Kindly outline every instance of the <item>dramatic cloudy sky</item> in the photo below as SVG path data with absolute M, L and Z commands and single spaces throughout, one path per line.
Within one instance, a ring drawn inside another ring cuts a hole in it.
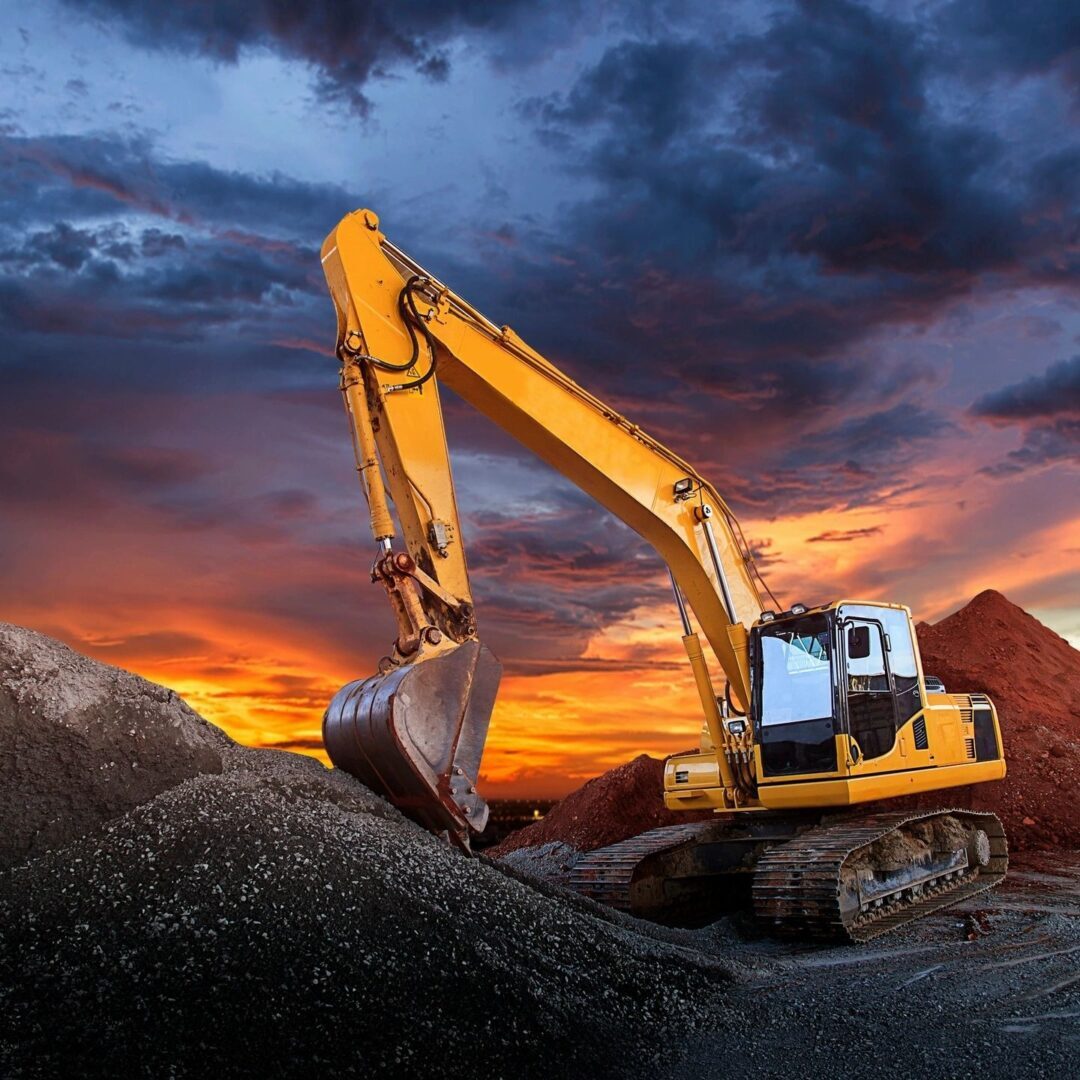
M 0 9 L 0 614 L 174 686 L 239 738 L 265 745 L 314 747 L 326 697 L 386 651 L 392 626 L 365 574 L 371 555 L 330 353 L 335 322 L 317 261 L 321 239 L 347 210 L 372 205 L 392 238 L 482 309 L 706 470 L 738 511 L 781 600 L 820 601 L 851 594 L 900 600 L 931 621 L 994 586 L 1073 641 L 1080 639 L 1080 316 L 1077 305 L 1080 84 L 1080 8 L 1066 0 L 587 3 L 319 0 L 149 4 L 126 0 L 44 0 Z M 633 536 L 480 419 L 451 403 L 451 430 L 483 635 L 508 664 L 486 764 L 488 794 L 556 792 L 638 751 L 666 752 L 694 743 L 697 722 L 661 566 Z

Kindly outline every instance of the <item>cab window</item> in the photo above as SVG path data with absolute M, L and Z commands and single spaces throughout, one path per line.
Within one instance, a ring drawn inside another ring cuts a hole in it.
M 766 776 L 789 774 L 834 772 L 837 768 L 836 746 L 834 637 L 831 620 L 825 614 L 813 614 L 799 619 L 783 621 L 756 629 L 751 645 L 754 669 L 754 714 L 759 730 L 763 771 Z
M 906 611 L 896 608 L 848 604 L 841 607 L 839 613 L 842 618 L 854 618 L 872 621 L 880 624 L 887 637 L 888 653 L 888 665 L 892 678 L 892 689 L 895 695 L 898 726 L 902 726 L 923 707 L 921 696 L 912 623 Z
M 819 619 L 809 626 L 805 624 L 786 633 L 782 631 L 761 638 L 763 667 L 761 721 L 763 725 L 782 724 L 831 717 L 833 710 L 828 628 L 824 620 Z
M 849 732 L 859 745 L 864 758 L 871 759 L 888 752 L 894 744 L 896 735 L 896 709 L 885 660 L 886 644 L 881 624 L 876 621 L 850 619 L 843 622 L 846 629 L 846 685 Z

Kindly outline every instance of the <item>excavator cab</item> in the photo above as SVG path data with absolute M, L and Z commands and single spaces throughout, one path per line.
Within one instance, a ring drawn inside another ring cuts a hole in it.
M 862 603 L 844 603 L 764 620 L 752 631 L 750 651 L 754 674 L 752 711 L 764 776 L 838 772 L 842 758 L 850 756 L 853 763 L 880 758 L 894 747 L 899 732 L 924 701 L 910 615 L 900 606 Z

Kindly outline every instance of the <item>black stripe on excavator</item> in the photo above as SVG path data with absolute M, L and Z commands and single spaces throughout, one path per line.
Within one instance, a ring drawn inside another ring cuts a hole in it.
M 997 760 L 1001 756 L 993 721 L 992 713 L 989 707 L 976 706 L 974 713 L 974 724 L 976 759 L 980 761 Z
M 901 768 L 896 770 L 853 775 L 841 774 L 810 777 L 803 779 L 789 779 L 765 780 L 759 781 L 759 786 L 764 787 L 772 785 L 788 785 L 814 783 L 825 783 L 837 780 L 859 779 L 862 775 L 876 777 L 923 771 L 938 768 L 934 765 Z

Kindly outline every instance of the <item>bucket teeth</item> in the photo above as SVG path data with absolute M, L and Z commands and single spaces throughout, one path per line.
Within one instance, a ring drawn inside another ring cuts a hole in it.
M 488 805 L 476 791 L 480 762 L 501 673 L 501 664 L 491 651 L 477 641 L 468 641 L 448 651 L 398 667 L 390 672 L 347 684 L 332 699 L 323 720 L 323 740 L 332 763 L 355 777 L 434 833 L 447 832 L 452 840 L 467 849 L 469 833 L 482 831 L 488 819 Z

